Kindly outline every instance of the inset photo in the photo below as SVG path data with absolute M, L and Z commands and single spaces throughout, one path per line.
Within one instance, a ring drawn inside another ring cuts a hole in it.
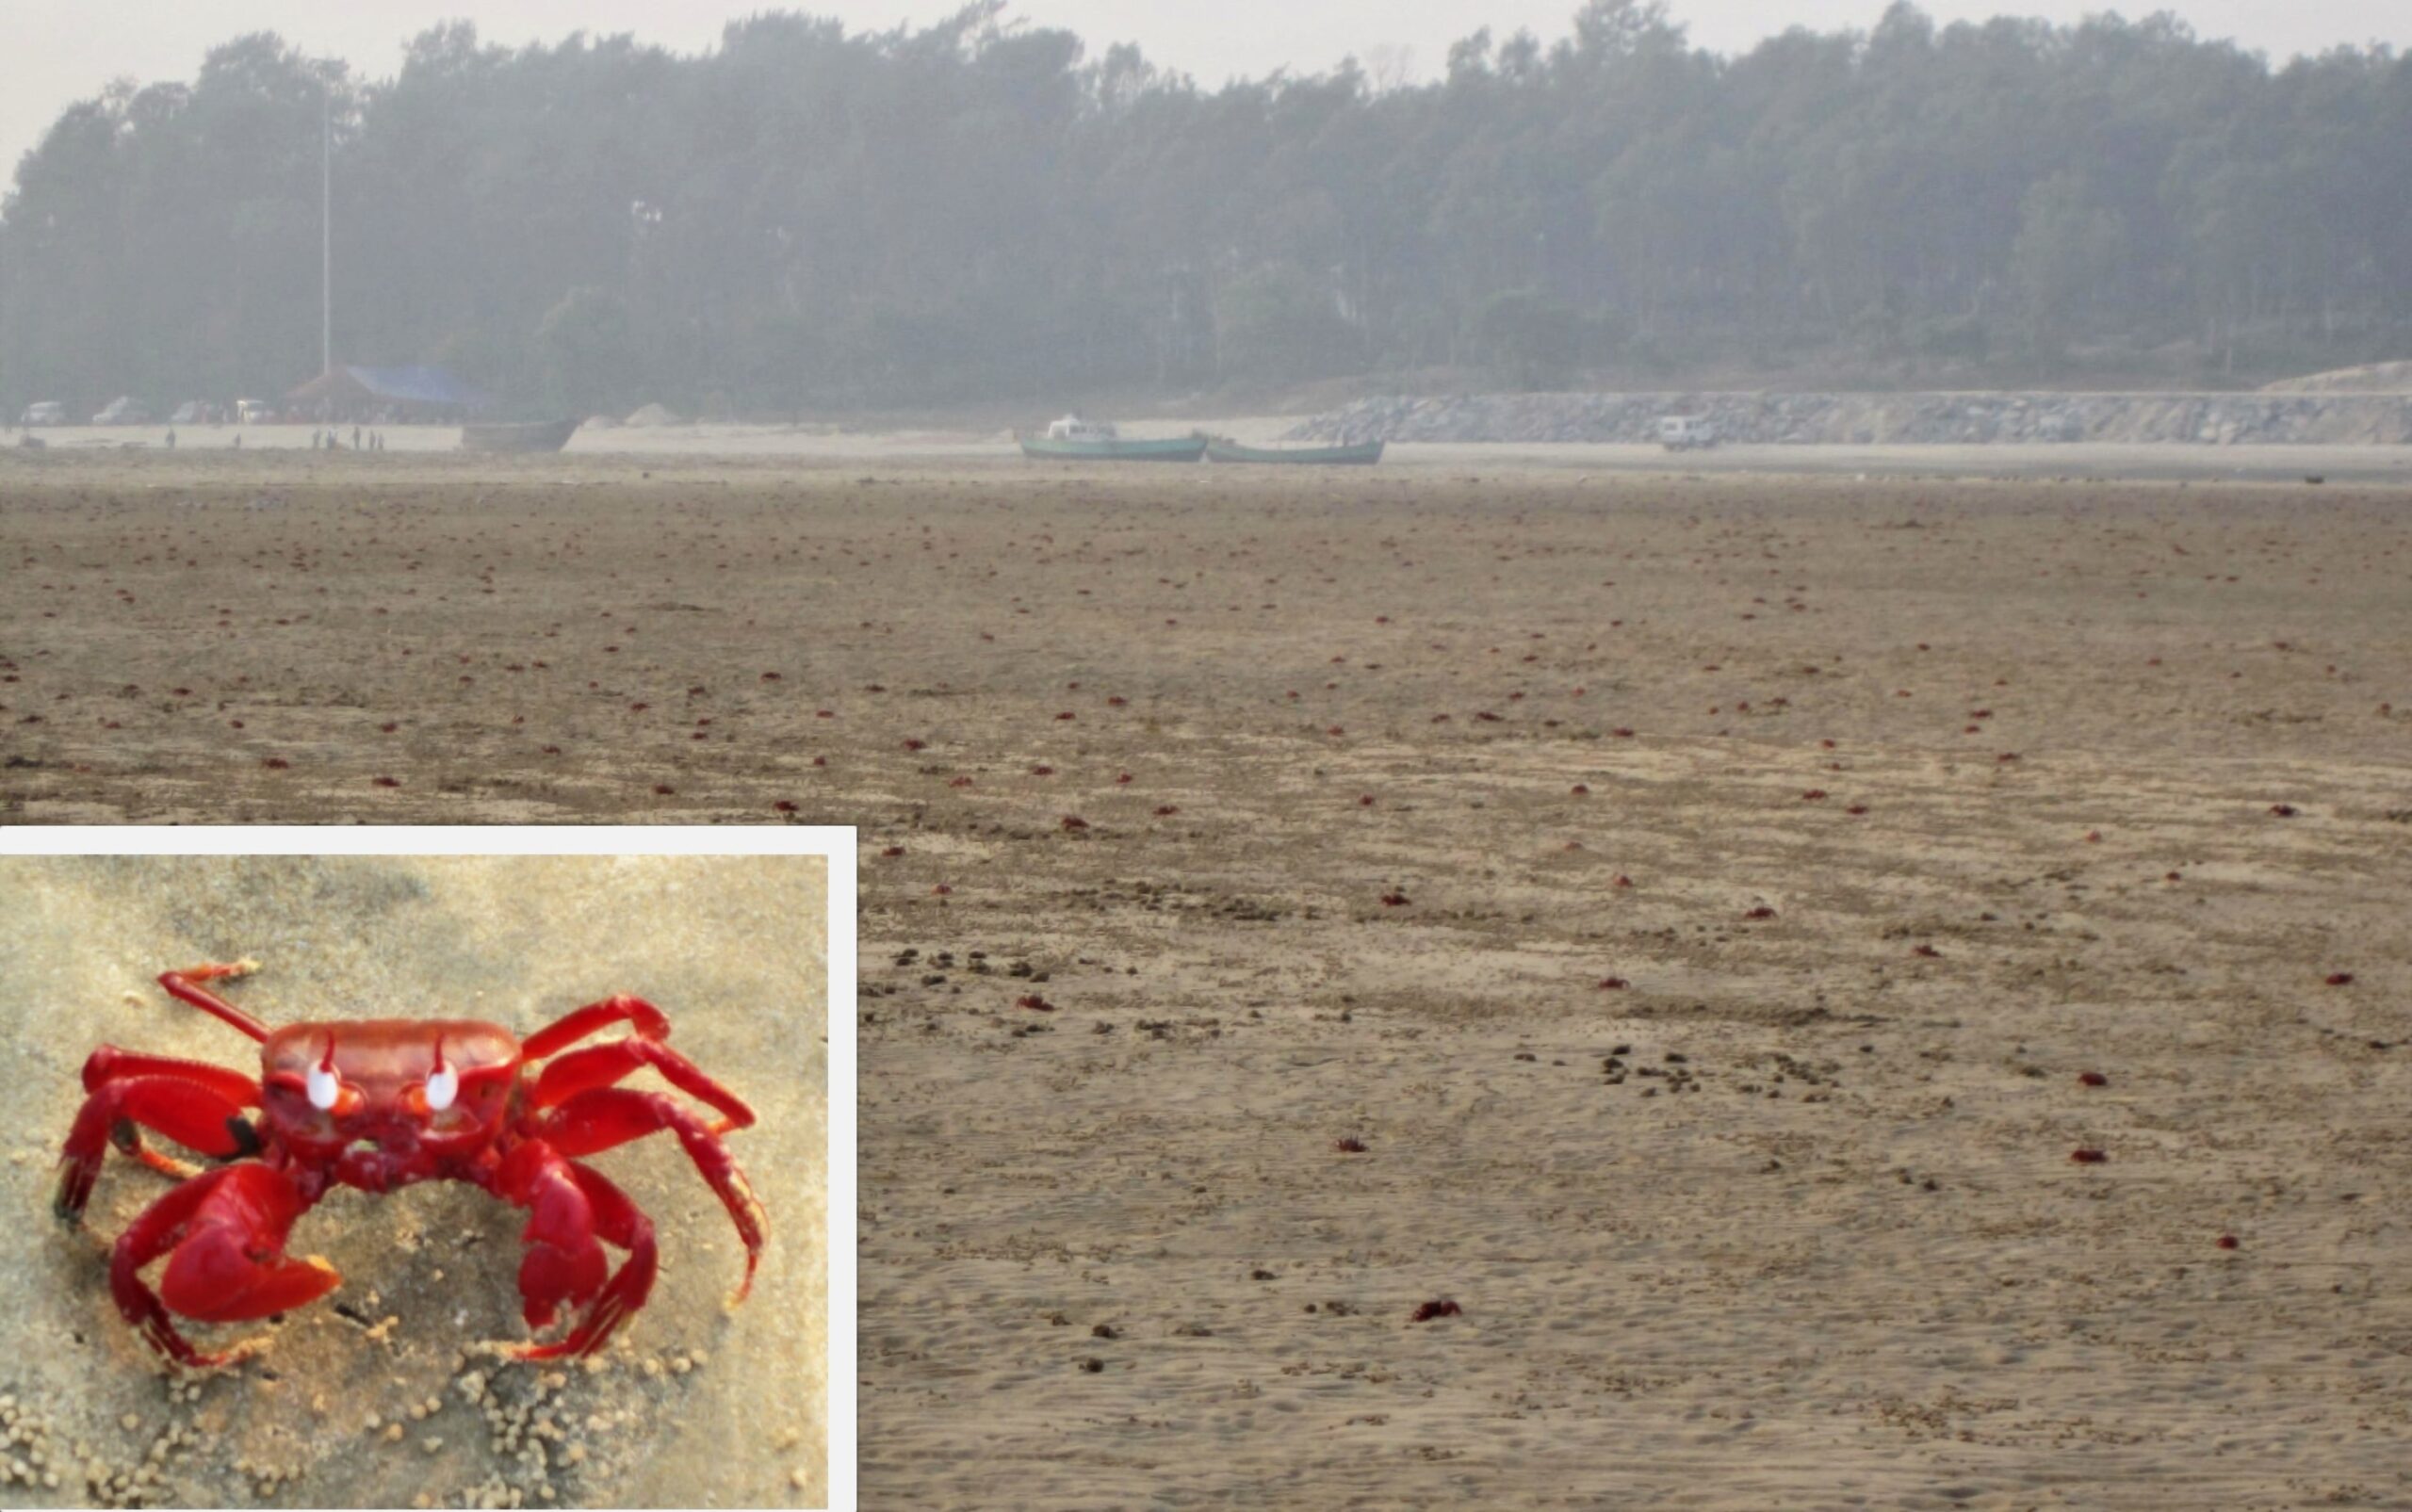
M 0 1021 L 10 1222 L 0 1225 L 0 1284 L 11 1297 L 0 1372 L 0 1467 L 44 1504 L 415 1506 L 826 1505 L 829 1500 L 829 1207 L 832 980 L 852 981 L 852 831 L 757 832 L 754 854 L 665 854 L 679 831 L 199 831 L 223 848 L 296 833 L 355 850 L 365 833 L 399 854 L 7 854 L 0 863 Z M 532 847 L 594 854 L 399 854 L 400 847 L 535 834 Z M 848 926 L 832 953 L 833 864 L 842 868 Z M 792 837 L 818 833 L 842 854 L 798 853 Z M 95 832 L 45 832 L 61 847 Z

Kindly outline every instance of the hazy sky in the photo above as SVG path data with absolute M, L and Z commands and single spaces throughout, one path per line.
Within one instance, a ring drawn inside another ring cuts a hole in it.
M 467 14 L 489 40 L 513 44 L 572 32 L 627 32 L 688 52 L 712 44 L 725 19 L 782 8 L 840 17 L 851 29 L 885 29 L 904 21 L 921 25 L 958 8 L 958 0 L 0 0 L 0 175 L 12 180 L 15 164 L 68 103 L 93 95 L 109 78 L 190 79 L 209 46 L 250 30 L 273 30 L 310 53 L 340 55 L 374 77 L 394 72 L 406 39 L 435 22 Z M 1017 0 L 1009 15 L 1076 31 L 1098 52 L 1109 41 L 1136 41 L 1153 59 L 1214 85 L 1233 74 L 1322 71 L 1352 52 L 1366 60 L 1405 61 L 1418 77 L 1438 73 L 1450 42 L 1486 24 L 1499 37 L 1527 26 L 1546 40 L 1564 34 L 1578 0 Z M 2072 22 L 2083 13 L 2115 8 L 2131 16 L 2173 8 L 2207 37 L 2228 37 L 2277 56 L 2376 41 L 2412 49 L 2412 4 L 2398 0 L 2157 0 L 2120 8 L 2084 0 L 1927 0 L 1924 8 L 1942 22 L 2010 12 Z M 1796 23 L 1822 30 L 1872 26 L 1886 0 L 1674 0 L 1670 8 L 1697 43 L 1733 52 Z

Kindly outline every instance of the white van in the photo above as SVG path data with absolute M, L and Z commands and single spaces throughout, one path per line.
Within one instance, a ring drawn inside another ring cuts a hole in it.
M 66 405 L 58 401 L 38 401 L 28 405 L 22 414 L 18 422 L 21 427 L 52 426 L 64 426 L 67 422 Z
M 1714 447 L 1718 443 L 1716 427 L 1705 415 L 1677 415 L 1662 417 L 1657 423 L 1657 437 L 1661 445 L 1670 451 Z

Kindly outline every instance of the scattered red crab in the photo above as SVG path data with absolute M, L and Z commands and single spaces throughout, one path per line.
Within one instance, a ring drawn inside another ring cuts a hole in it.
M 63 1147 L 55 1214 L 78 1226 L 110 1146 L 180 1180 L 115 1241 L 109 1281 L 118 1309 L 171 1365 L 208 1369 L 255 1354 L 258 1341 L 203 1355 L 177 1331 L 170 1313 L 210 1324 L 264 1319 L 325 1295 L 341 1278 L 322 1259 L 285 1255 L 292 1223 L 338 1185 L 377 1195 L 429 1179 L 464 1180 L 530 1212 L 519 1279 L 526 1323 L 545 1329 L 564 1305 L 587 1309 L 559 1341 L 504 1346 L 517 1359 L 590 1356 L 647 1300 L 658 1265 L 652 1223 L 615 1185 L 578 1160 L 664 1130 L 674 1132 L 730 1215 L 747 1253 L 737 1302 L 748 1293 L 764 1242 L 764 1212 L 720 1137 L 755 1122 L 754 1111 L 665 1043 L 670 1022 L 651 1002 L 623 995 L 586 1004 L 523 1041 L 495 1023 L 460 1019 L 336 1019 L 269 1027 L 204 985 L 257 969 L 248 960 L 162 973 L 163 989 L 261 1042 L 261 1075 L 100 1046 L 82 1070 L 87 1097 Z M 722 1114 L 709 1124 L 672 1097 L 613 1085 L 644 1065 Z M 204 1172 L 144 1145 L 142 1126 L 222 1163 Z M 628 1037 L 560 1054 L 576 1042 L 619 1022 L 631 1026 Z M 168 1259 L 155 1294 L 139 1273 L 163 1255 Z M 609 1276 L 604 1243 L 627 1253 Z

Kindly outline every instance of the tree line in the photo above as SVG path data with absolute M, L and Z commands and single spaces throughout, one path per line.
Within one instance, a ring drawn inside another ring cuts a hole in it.
M 507 50 L 458 22 L 418 35 L 394 77 L 366 80 L 258 33 L 212 50 L 192 83 L 120 84 L 69 108 L 21 162 L 0 211 L 0 399 L 273 396 L 318 371 L 321 118 L 332 124 L 337 360 L 442 364 L 522 408 L 613 413 L 649 400 L 709 415 L 1054 398 L 1110 390 L 1261 392 L 1326 380 L 1625 385 L 1731 376 L 1969 383 L 2152 372 L 2203 385 L 2412 352 L 2412 61 L 2380 46 L 2273 63 L 2168 17 L 1938 24 L 1906 3 L 1867 32 L 1789 31 L 1735 57 L 1693 47 L 1659 3 L 1588 0 L 1563 38 L 1468 36 L 1429 83 L 1379 83 L 1357 64 L 1205 88 L 1122 45 L 1093 58 L 1070 32 L 1019 25 L 986 0 L 930 28 L 850 33 L 836 20 L 777 12 L 729 24 L 717 47 L 691 57 L 611 36 Z

